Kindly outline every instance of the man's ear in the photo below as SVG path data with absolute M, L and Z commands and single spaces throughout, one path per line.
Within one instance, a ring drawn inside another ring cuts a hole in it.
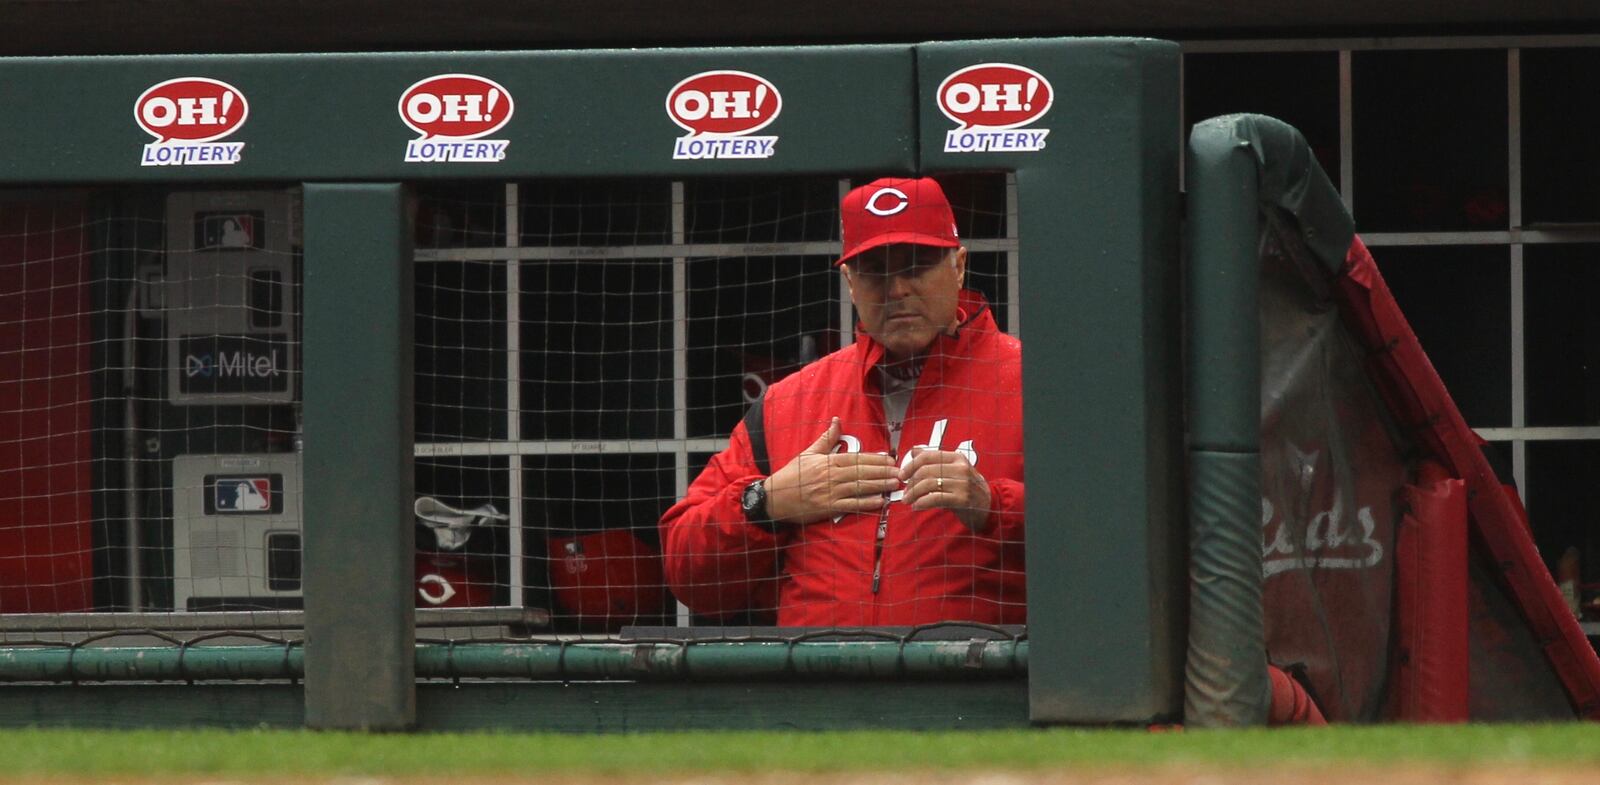
M 965 276 L 967 265 L 968 252 L 966 246 L 958 246 L 952 256 L 952 264 L 956 267 L 958 274 L 958 281 L 964 284 Z

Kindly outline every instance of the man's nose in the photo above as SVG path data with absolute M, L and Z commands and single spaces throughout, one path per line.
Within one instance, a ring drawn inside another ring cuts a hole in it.
M 889 299 L 894 300 L 902 299 L 910 295 L 912 290 L 912 275 L 897 273 L 888 276 L 888 283 L 886 290 Z

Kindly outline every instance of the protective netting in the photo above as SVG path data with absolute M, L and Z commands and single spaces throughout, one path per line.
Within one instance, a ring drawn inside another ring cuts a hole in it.
M 95 193 L 9 193 L 0 196 L 0 389 L 0 443 L 0 611 L 6 641 L 76 639 L 108 630 L 180 630 L 186 635 L 287 626 L 279 613 L 300 607 L 300 477 L 297 444 L 299 277 L 294 194 L 284 190 L 165 192 L 151 190 Z M 82 614 L 115 612 L 100 619 Z
M 628 633 L 631 641 L 662 637 L 673 626 L 787 623 L 775 594 L 736 609 L 683 604 L 684 585 L 707 587 L 703 577 L 670 585 L 660 521 L 774 383 L 855 340 L 856 317 L 833 261 L 841 253 L 839 202 L 851 179 L 813 178 L 427 184 L 415 188 L 410 203 L 415 232 L 415 596 L 421 641 L 498 640 Z M 295 189 L 104 189 L 89 193 L 0 193 L 0 526 L 0 634 L 5 642 L 85 647 L 174 645 L 185 651 L 267 641 L 298 651 L 301 618 L 300 206 Z M 942 177 L 967 254 L 967 284 L 988 302 L 963 318 L 989 314 L 995 338 L 1017 326 L 1015 188 L 1005 174 Z M 882 582 L 918 572 L 963 575 L 939 584 L 907 584 L 899 602 L 915 614 L 839 617 L 839 625 L 909 625 L 948 620 L 1021 623 L 1022 597 L 1006 593 L 1002 612 L 973 605 L 988 588 L 942 597 L 940 588 L 1000 581 L 952 543 L 999 542 L 998 536 L 953 529 L 936 535 L 907 531 L 904 549 L 944 540 L 932 563 L 895 562 L 903 544 L 891 537 Z M 991 452 L 947 422 L 936 436 L 933 417 L 904 442 L 961 450 L 1020 479 L 1021 450 Z M 1012 429 L 1005 438 L 1020 446 L 1020 412 L 966 395 L 949 416 Z M 779 544 L 757 549 L 769 582 L 815 566 L 784 567 Z M 986 387 L 1003 368 L 979 363 L 951 386 Z M 812 412 L 803 423 L 771 420 L 774 445 L 795 429 L 823 431 Z M 1021 586 L 1019 538 L 1007 546 L 1006 580 Z M 852 422 L 844 435 L 861 440 L 868 424 Z

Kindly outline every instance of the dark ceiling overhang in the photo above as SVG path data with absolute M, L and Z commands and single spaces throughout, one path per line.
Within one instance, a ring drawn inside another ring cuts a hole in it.
M 956 2 L 952 0 L 821 0 L 787 3 L 752 0 L 679 0 L 671 3 L 630 0 L 153 0 L 0 0 L 0 55 L 274 52 L 559 48 L 869 42 L 1054 35 L 1148 35 L 1183 39 L 1354 35 L 1557 34 L 1600 31 L 1600 3 L 1589 0 L 1241 0 L 1007 0 L 1003 2 Z

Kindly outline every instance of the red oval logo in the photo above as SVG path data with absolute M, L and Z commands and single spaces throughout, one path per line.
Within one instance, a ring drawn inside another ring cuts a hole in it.
M 1009 129 L 1027 125 L 1045 114 L 1053 103 L 1053 88 L 1043 76 L 1029 68 L 1007 63 L 985 63 L 961 69 L 946 77 L 938 87 L 937 102 L 941 112 L 964 128 Z
M 768 125 L 776 119 L 782 108 L 781 96 L 773 84 L 760 76 L 740 71 L 719 70 L 699 73 L 682 80 L 670 90 L 666 102 L 666 110 L 672 121 L 692 134 L 739 135 L 752 133 Z
M 200 77 L 185 77 L 168 80 L 152 86 L 138 97 L 135 107 L 135 118 L 141 128 L 162 142 L 177 140 L 196 142 L 213 141 L 230 135 L 243 125 L 248 115 L 248 102 L 238 89 L 221 81 Z
M 465 74 L 441 74 L 417 82 L 404 91 L 398 104 L 399 114 L 406 125 L 420 134 L 420 138 L 443 137 L 458 139 L 481 138 L 502 128 L 512 117 L 514 105 L 511 95 L 498 83 L 480 76 Z

